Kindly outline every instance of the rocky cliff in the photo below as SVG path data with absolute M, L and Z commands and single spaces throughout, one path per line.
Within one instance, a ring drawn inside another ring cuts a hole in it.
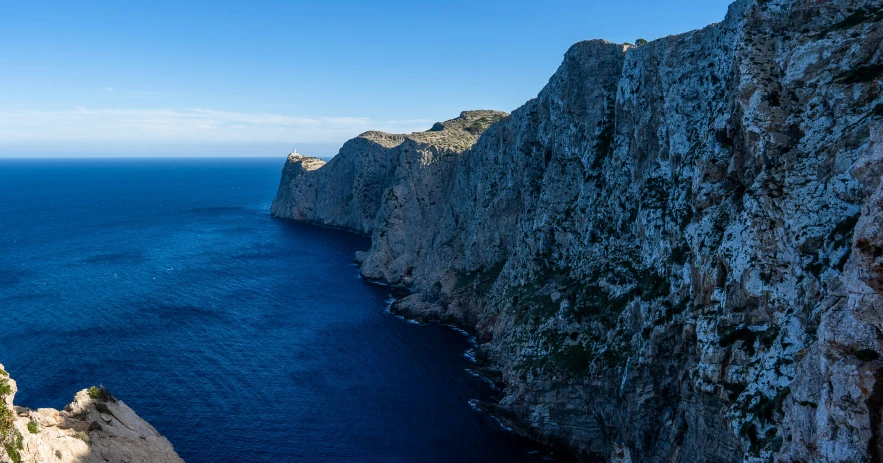
M 0 452 L 0 461 L 24 462 L 94 463 L 117 462 L 140 463 L 183 463 L 169 442 L 130 408 L 101 388 L 80 391 L 64 410 L 44 409 L 33 410 L 12 405 L 17 385 L 0 364 Z
M 403 136 L 374 131 L 365 133 L 345 144 L 338 154 L 326 165 L 325 161 L 292 153 L 285 164 L 279 189 L 271 208 L 274 216 L 306 221 L 368 234 L 372 231 L 387 190 L 396 181 L 401 166 L 412 165 L 418 170 L 424 168 L 435 169 L 441 164 L 447 165 L 456 161 L 457 155 L 474 144 L 480 134 L 492 124 L 507 114 L 495 111 L 465 111 L 459 118 L 436 124 L 428 131 Z M 320 172 L 312 173 L 324 167 Z
M 882 2 L 878 0 L 738 0 L 721 23 L 638 47 L 591 40 L 575 44 L 540 95 L 493 125 L 441 123 L 430 132 L 405 136 L 369 132 L 347 143 L 329 164 L 304 156 L 289 158 L 272 212 L 276 216 L 349 229 L 372 235 L 371 250 L 357 256 L 363 277 L 410 289 L 392 308 L 413 318 L 460 323 L 475 330 L 488 371 L 503 386 L 500 401 L 482 406 L 527 435 L 574 452 L 582 461 L 841 461 L 883 461 L 883 193 Z M 458 121 L 478 117 L 466 112 Z

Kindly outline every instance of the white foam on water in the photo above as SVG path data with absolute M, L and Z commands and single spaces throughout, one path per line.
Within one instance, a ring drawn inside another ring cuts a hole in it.
M 477 399 L 469 399 L 467 402 L 471 409 L 477 412 L 482 413 L 483 413 L 483 410 L 478 406 L 479 400 Z
M 416 325 L 423 326 L 423 324 L 417 321 L 392 312 L 391 309 L 391 305 L 397 300 L 390 294 L 385 301 L 386 305 L 384 311 L 387 314 L 407 323 Z
M 498 391 L 496 384 L 490 379 L 469 368 L 463 370 L 465 370 L 469 375 L 474 377 L 488 384 L 493 390 Z
M 498 418 L 493 415 L 489 414 L 488 416 L 489 416 L 497 422 L 500 427 L 506 431 L 510 432 L 514 432 L 515 431 L 511 428 L 507 426 Z
M 451 325 L 445 325 L 447 326 L 453 330 L 465 336 L 470 337 L 469 333 L 462 329 L 458 327 Z
M 488 413 L 478 405 L 480 401 L 476 399 L 471 399 L 467 401 L 471 409 L 475 411 L 490 417 L 504 430 L 510 432 L 514 432 L 514 430 L 506 425 L 498 418 L 492 414 Z
M 393 285 L 373 280 L 366 279 L 362 277 L 361 273 L 359 273 L 357 278 L 361 279 L 367 283 L 383 287 L 392 288 L 396 287 Z
M 438 323 L 442 326 L 449 328 L 458 333 L 466 337 L 469 343 L 474 347 L 478 346 L 476 337 L 472 335 L 466 331 L 454 325 L 450 324 Z

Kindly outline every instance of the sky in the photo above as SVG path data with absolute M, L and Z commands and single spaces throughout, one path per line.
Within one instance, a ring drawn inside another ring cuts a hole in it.
M 699 28 L 723 20 L 730 0 L 631 0 L 623 3 L 609 0 L 409 1 L 185 1 L 34 1 L 0 0 L 0 157 L 203 156 L 284 156 L 295 144 L 304 155 L 333 156 L 344 141 L 370 129 L 403 133 L 428 129 L 434 121 L 447 120 L 470 108 L 511 111 L 537 95 L 557 68 L 566 50 L 575 42 L 599 37 L 615 42 L 633 42 L 638 38 L 654 39 Z

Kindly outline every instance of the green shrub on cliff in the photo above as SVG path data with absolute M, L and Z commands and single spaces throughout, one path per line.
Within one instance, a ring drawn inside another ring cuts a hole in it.
M 9 374 L 4 369 L 0 368 L 0 399 L 4 398 L 12 392 L 11 387 L 8 380 Z
M 93 386 L 87 390 L 88 395 L 93 399 L 98 400 L 104 402 L 109 402 L 107 401 L 115 402 L 114 398 L 107 389 L 102 386 L 99 387 Z
M 562 370 L 577 375 L 582 375 L 587 373 L 591 359 L 590 353 L 581 345 L 571 345 L 563 348 L 551 356 L 557 367 Z
M 14 416 L 11 410 L 4 405 L 0 407 L 0 437 L 8 430 L 12 429 L 14 420 Z
M 2 436 L 13 427 L 14 416 L 11 410 L 6 406 L 5 401 L 6 397 L 12 392 L 8 379 L 8 374 L 3 370 L 4 374 L 0 375 L 0 436 Z
M 19 463 L 21 459 L 20 451 L 23 450 L 23 437 L 17 429 L 13 427 L 14 417 L 11 410 L 4 406 L 0 410 L 0 444 L 5 450 L 10 460 L 15 463 Z
M 10 460 L 15 463 L 19 463 L 21 460 L 20 450 L 23 450 L 23 438 L 16 428 L 14 428 L 14 415 L 11 409 L 7 407 L 5 402 L 6 398 L 12 391 L 8 378 L 8 373 L 4 370 L 0 369 L 0 444 L 6 452 Z
M 6 451 L 8 456 L 13 463 L 21 463 L 21 456 L 20 452 L 23 448 L 22 436 L 18 431 L 13 429 L 10 433 L 13 435 L 10 439 L 9 443 L 4 443 L 3 446 Z

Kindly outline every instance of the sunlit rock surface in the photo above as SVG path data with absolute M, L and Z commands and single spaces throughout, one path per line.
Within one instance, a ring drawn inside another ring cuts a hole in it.
M 5 395 L 5 403 L 0 404 L 13 412 L 13 428 L 3 431 L 4 445 L 0 447 L 0 453 L 7 461 L 77 463 L 183 463 L 168 441 L 124 403 L 107 394 L 97 398 L 91 397 L 87 390 L 79 391 L 72 402 L 64 410 L 44 409 L 33 410 L 12 405 L 17 388 L 16 382 L 3 373 L 0 380 L 9 385 L 12 392 Z M 0 373 L 5 371 L 0 364 Z
M 407 288 L 412 294 L 394 303 L 393 309 L 414 318 L 459 323 L 476 331 L 487 366 L 495 370 L 505 392 L 499 403 L 482 406 L 527 435 L 573 451 L 584 461 L 712 461 L 857 462 L 883 459 L 883 358 L 883 186 L 883 101 L 881 97 L 883 6 L 880 1 L 737 0 L 723 22 L 637 47 L 595 40 L 575 44 L 539 96 L 488 128 L 446 130 L 459 134 L 453 142 L 432 133 L 403 136 L 369 132 L 347 143 L 330 163 L 302 157 L 289 158 L 272 212 L 275 216 L 348 229 L 372 235 L 372 249 L 358 256 L 363 277 Z

